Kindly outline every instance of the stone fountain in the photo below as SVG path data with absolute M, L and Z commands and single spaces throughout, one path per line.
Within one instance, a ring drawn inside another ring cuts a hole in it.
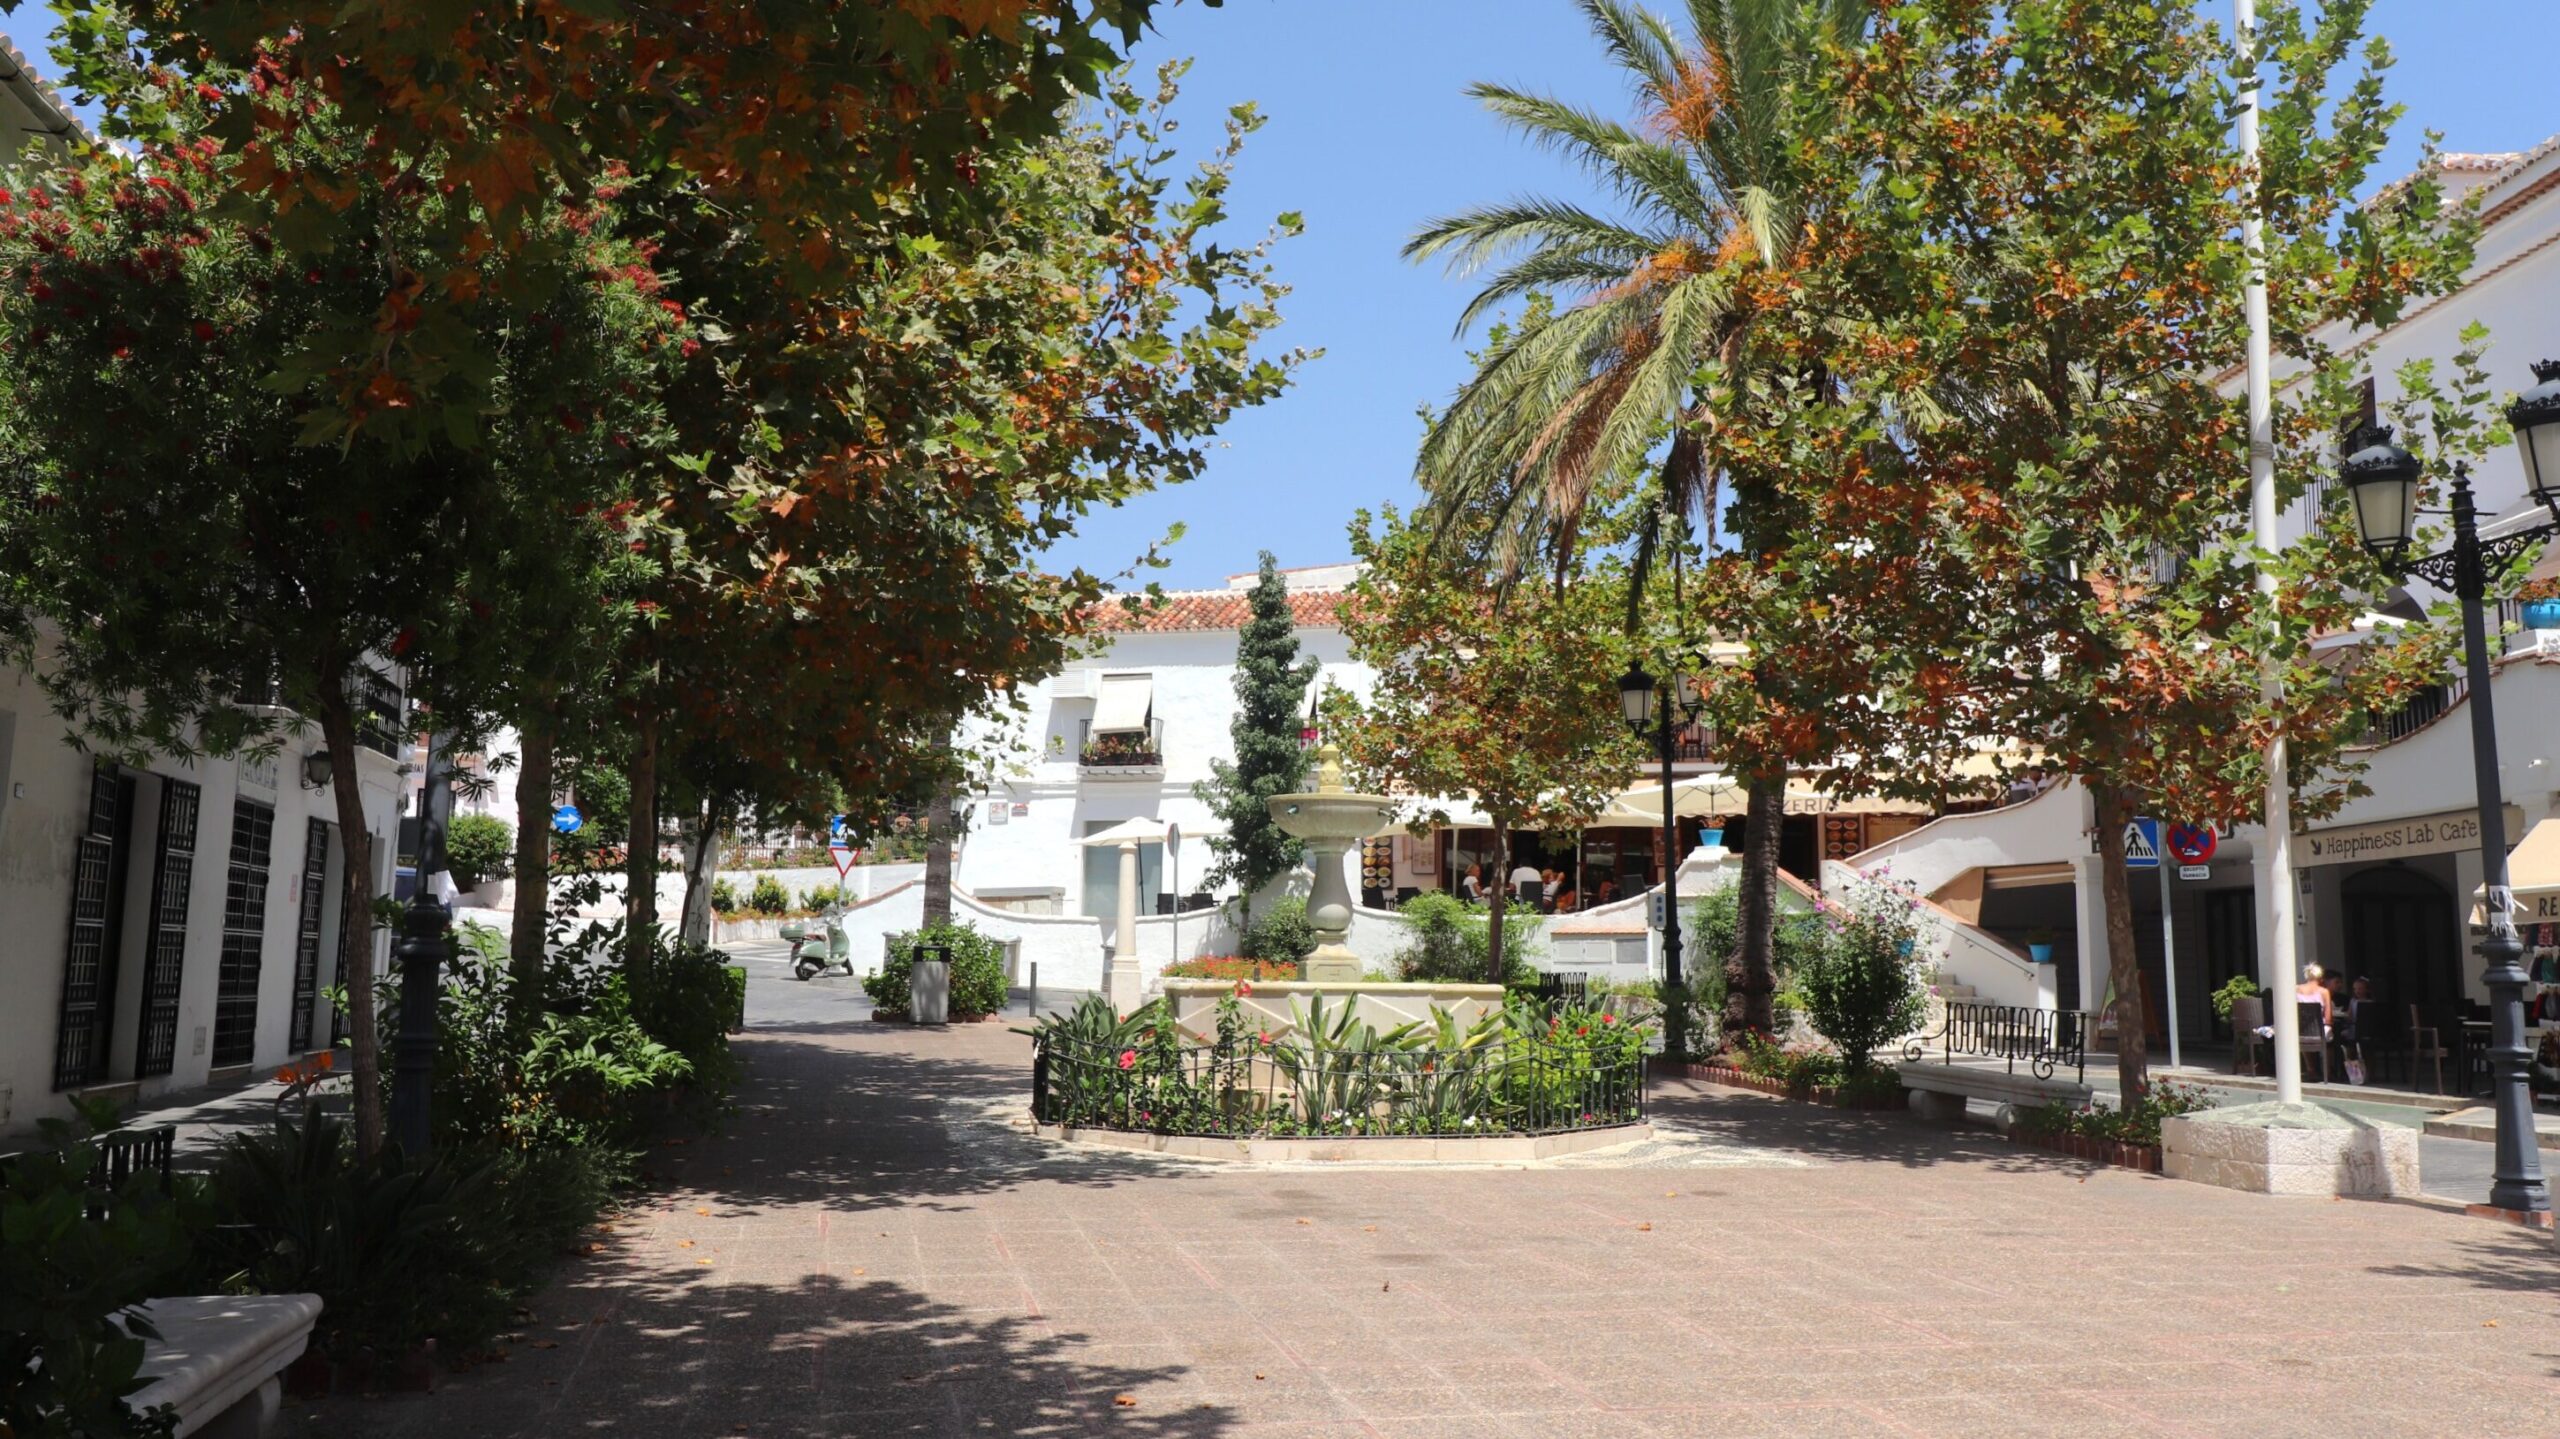
M 1433 1011 L 1447 1011 L 1463 1025 L 1503 1005 L 1505 994 L 1501 985 L 1445 982 L 1407 982 L 1366 979 L 1362 960 L 1345 944 L 1353 918 L 1353 899 L 1343 871 L 1346 852 L 1394 824 L 1396 804 L 1386 796 L 1355 793 L 1345 788 L 1338 749 L 1329 744 L 1318 750 L 1314 790 L 1271 797 L 1266 801 L 1275 823 L 1305 844 L 1313 877 L 1306 911 L 1318 945 L 1300 964 L 1298 980 L 1255 983 L 1240 999 L 1258 1028 L 1277 1034 L 1293 1027 L 1297 1006 L 1319 1000 L 1330 1007 L 1346 1004 L 1383 1031 L 1408 1021 L 1430 1022 Z M 1162 987 L 1181 1029 L 1198 1037 L 1214 1032 L 1217 1002 L 1238 992 L 1228 981 L 1168 979 Z
M 1301 981 L 1358 981 L 1363 973 L 1359 960 L 1344 943 L 1352 920 L 1352 898 L 1344 874 L 1343 860 L 1349 849 L 1389 828 L 1394 818 L 1394 802 L 1387 797 L 1353 793 L 1345 790 L 1338 748 L 1328 743 L 1318 751 L 1317 784 L 1314 791 L 1273 796 L 1265 802 L 1276 825 L 1305 844 L 1313 877 L 1306 913 L 1319 944 L 1300 964 Z

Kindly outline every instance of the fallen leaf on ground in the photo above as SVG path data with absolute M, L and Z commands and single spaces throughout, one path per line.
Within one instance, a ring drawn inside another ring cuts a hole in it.
M 1258 1372 L 1253 1376 L 1257 1381 L 1261 1381 L 1265 1379 L 1265 1374 Z
M 2492 1319 L 2493 1320 L 2483 1321 L 2482 1327 L 2500 1327 L 2500 1321 Z
M 701 1258 L 696 1261 L 697 1265 L 706 1266 L 711 1265 L 713 1261 L 707 1258 Z
M 1635 1226 L 1639 1232 L 1649 1232 L 1653 1229 L 1653 1225 L 1649 1222 L 1645 1222 Z
M 1389 1292 L 1391 1289 L 1391 1282 L 1381 1284 L 1381 1292 Z
M 694 1212 L 699 1216 L 708 1216 L 712 1213 L 708 1207 L 697 1207 Z
M 678 1247 L 685 1248 L 691 1248 L 695 1247 L 696 1241 L 690 1240 L 684 1240 L 678 1242 Z
M 858 1267 L 850 1272 L 855 1276 L 862 1276 L 867 1274 L 867 1269 Z
M 1126 1394 L 1114 1396 L 1113 1402 L 1116 1407 L 1135 1407 L 1138 1402 L 1134 1396 Z
M 530 1346 L 539 1349 L 555 1349 L 560 1346 L 557 1340 L 542 1339 L 533 1341 Z
M 1372 1233 L 1377 1232 L 1377 1226 L 1373 1225 L 1363 1226 L 1363 1232 Z
M 1296 1218 L 1295 1223 L 1299 1225 L 1306 1226 L 1312 1224 L 1312 1220 L 1308 1218 Z

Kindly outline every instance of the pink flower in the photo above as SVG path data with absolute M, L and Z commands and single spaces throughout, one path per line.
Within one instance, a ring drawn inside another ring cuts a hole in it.
M 1133 1048 L 1122 1052 L 1119 1057 L 1118 1062 L 1119 1068 L 1125 1071 L 1134 1067 L 1137 1057 Z
M 1251 983 L 1239 980 L 1234 991 L 1238 997 L 1250 997 L 1253 992 Z
M 1269 1047 L 1272 1042 L 1272 1035 L 1267 1031 L 1261 1031 L 1258 1035 L 1259 1043 L 1264 1047 Z

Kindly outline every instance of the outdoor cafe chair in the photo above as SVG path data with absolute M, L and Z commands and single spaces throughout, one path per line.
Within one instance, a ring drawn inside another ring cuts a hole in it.
M 2322 1007 L 2317 1001 L 2297 1001 L 2299 1032 L 2299 1050 L 2306 1067 L 2312 1058 L 2318 1058 L 2321 1083 L 2330 1083 L 2329 1038 L 2322 1020 Z
M 2267 1024 L 2264 1000 L 2257 997 L 2234 997 L 2230 1018 L 2234 1041 L 2232 1073 L 2254 1075 L 2258 1073 L 2257 1054 L 2264 1041 L 2256 1032 Z
M 2436 1093 L 2444 1093 L 2444 1076 L 2443 1063 L 2449 1054 L 2442 1041 L 2440 1028 L 2427 1020 L 2416 1003 L 2408 1005 L 2410 1021 L 2408 1035 L 2408 1052 L 2410 1059 L 2410 1078 L 2413 1088 L 2416 1081 L 2416 1065 L 2422 1061 L 2432 1062 L 2434 1068 Z

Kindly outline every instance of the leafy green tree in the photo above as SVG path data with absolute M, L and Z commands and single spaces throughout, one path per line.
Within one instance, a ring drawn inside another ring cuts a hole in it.
M 1462 330 L 1507 302 L 1557 294 L 1573 302 L 1551 312 L 1535 305 L 1517 328 L 1498 336 L 1423 444 L 1416 467 L 1445 528 L 1458 510 L 1488 515 L 1505 568 L 1516 573 L 1533 554 L 1572 555 L 1603 481 L 1650 461 L 1656 506 L 1635 568 L 1630 629 L 1657 543 L 1678 544 L 1694 516 L 1714 521 L 1730 498 L 1745 565 L 1761 556 L 1770 522 L 1760 496 L 1731 483 L 1718 455 L 1718 438 L 1732 421 L 1701 393 L 1700 374 L 1756 362 L 1749 331 L 1806 232 L 1801 165 L 1823 139 L 1824 116 L 1794 103 L 1807 69 L 1860 35 L 1874 7 L 1865 0 L 1689 0 L 1684 33 L 1653 12 L 1615 0 L 1579 0 L 1592 29 L 1632 84 L 1639 116 L 1626 125 L 1560 100 L 1484 83 L 1470 92 L 1531 139 L 1580 163 L 1619 204 L 1619 215 L 1552 198 L 1515 199 L 1431 222 L 1406 245 L 1409 257 L 1448 256 L 1464 270 L 1499 264 L 1460 317 Z M 1788 748 L 1785 728 L 1751 726 L 1745 706 L 1719 728 L 1749 789 L 1742 922 L 1729 983 L 1729 1032 L 1770 1029 L 1778 855 L 1788 765 L 1825 762 L 1829 755 Z M 1684 653 L 1706 637 L 1681 615 L 1657 655 Z M 1721 639 L 1750 641 L 1749 618 L 1728 616 Z
M 2398 114 L 2381 92 L 2388 47 L 2363 39 L 2363 0 L 2265 8 L 2266 160 L 2253 175 L 2235 150 L 2233 50 L 2192 8 L 2087 0 L 1914 0 L 1885 15 L 1872 42 L 1831 70 L 1809 102 L 1834 108 L 1837 140 L 1809 168 L 1826 222 L 1763 328 L 1844 383 L 1830 394 L 1774 406 L 1749 462 L 1798 509 L 1761 610 L 1793 656 L 1821 641 L 1867 665 L 1868 764 L 1896 784 L 1923 784 L 1974 736 L 2012 736 L 2087 785 L 2095 804 L 2122 1086 L 2130 1104 L 2145 1087 L 2144 1017 L 2121 835 L 2134 813 L 2245 821 L 2259 813 L 2270 743 L 2284 741 L 2301 814 L 2318 815 L 2357 789 L 2341 750 L 2359 715 L 2443 672 L 2440 638 L 2376 636 L 2345 675 L 2331 676 L 2311 648 L 2314 636 L 2345 632 L 2386 582 L 2337 512 L 2274 561 L 2275 594 L 2262 597 L 2248 523 L 2248 430 L 2235 378 L 2244 353 L 2242 216 L 2252 204 L 2264 215 L 2278 365 L 2303 379 L 2277 413 L 2278 495 L 2295 502 L 2329 466 L 2356 360 L 2319 337 L 2387 325 L 2413 296 L 2449 291 L 2464 272 L 2472 227 L 2427 169 L 2374 200 L 2358 201 Z M 2470 353 L 2434 409 L 2439 443 L 2475 449 L 2490 436 L 2460 416 L 2487 388 Z M 2271 656 L 2292 698 L 2271 703 L 2259 675 Z M 1844 458 L 1826 475 L 1801 460 L 1823 451 Z
M 470 340 L 416 383 L 457 386 L 493 408 L 405 444 L 384 433 L 340 434 L 331 398 L 290 379 L 297 357 L 341 343 L 344 318 L 394 304 L 415 279 L 393 262 L 423 241 L 416 208 L 357 197 L 348 210 L 375 225 L 324 264 L 291 257 L 273 241 L 275 215 L 240 197 L 232 162 L 210 144 L 178 144 L 136 155 L 92 149 L 14 189 L 0 213 L 0 340 L 13 359 L 0 376 L 0 546 L 0 640 L 10 661 L 29 667 L 85 742 L 120 755 L 276 750 L 277 724 L 238 704 L 244 683 L 259 683 L 321 728 L 346 858 L 347 914 L 371 914 L 373 861 L 355 759 L 365 715 L 359 674 L 405 664 L 428 696 L 453 694 L 435 664 L 476 620 L 471 586 L 455 581 L 528 510 L 573 509 L 620 469 L 609 437 L 622 431 L 624 359 L 664 341 L 669 317 L 639 292 L 628 252 L 562 224 L 549 233 L 540 301 L 523 307 L 487 289 L 460 314 Z M 356 1130 L 368 1154 L 379 1147 L 381 1086 L 371 965 L 348 970 Z M 278 145 L 341 158 L 355 140 L 321 107 Z M 484 445 L 476 428 L 494 418 L 507 435 Z M 194 103 L 178 90 L 162 96 L 175 115 Z M 397 349 L 407 331 L 395 326 L 375 342 Z
M 1318 667 L 1314 660 L 1300 661 L 1294 611 L 1271 552 L 1260 554 L 1258 580 L 1249 597 L 1251 616 L 1240 632 L 1233 685 L 1239 706 L 1230 728 L 1235 759 L 1212 761 L 1212 779 L 1195 784 L 1194 791 L 1226 827 L 1208 841 L 1218 860 L 1203 883 L 1236 883 L 1240 915 L 1249 923 L 1252 899 L 1266 884 L 1297 867 L 1303 846 L 1273 821 L 1266 801 L 1271 797 L 1298 789 L 1308 766 L 1301 733 L 1308 719 L 1302 708 Z
M 680 188 L 736 222 L 747 242 L 775 260 L 770 282 L 815 295 L 860 280 L 874 246 L 868 227 L 918 213 L 1001 212 L 1006 188 L 987 179 L 1020 146 L 1058 133 L 1076 96 L 1101 97 L 1109 71 L 1151 17 L 1156 0 L 904 0 L 898 4 L 811 4 L 804 0 L 462 0 L 423 11 L 410 0 L 223 0 L 177 5 L 119 0 L 59 4 L 69 81 L 101 102 L 107 135 L 154 145 L 201 139 L 216 147 L 246 198 L 275 217 L 274 240 L 297 262 L 344 257 L 375 230 L 374 206 L 402 208 L 418 242 L 392 262 L 417 282 L 355 310 L 291 358 L 283 373 L 326 398 L 311 421 L 332 435 L 363 428 L 403 449 L 488 406 L 470 381 L 473 307 L 491 286 L 538 304 L 552 207 L 634 179 Z M 352 153 L 317 154 L 295 141 L 317 107 L 326 105 L 360 141 Z M 202 100 L 212 122 L 201 126 L 174 94 Z
M 1374 667 L 1378 679 L 1365 703 L 1338 692 L 1328 697 L 1327 731 L 1338 736 L 1346 764 L 1364 787 L 1404 797 L 1412 817 L 1428 816 L 1437 802 L 1470 796 L 1492 823 L 1498 856 L 1516 829 L 1572 829 L 1597 814 L 1634 775 L 1642 753 L 1625 728 L 1614 681 L 1624 657 L 1611 645 L 1612 618 L 1624 597 L 1624 575 L 1574 564 L 1559 585 L 1524 585 L 1499 598 L 1491 574 L 1457 569 L 1435 542 L 1432 526 L 1387 509 L 1375 522 L 1364 510 L 1350 529 L 1354 554 L 1366 567 L 1341 612 L 1352 655 Z M 1505 884 L 1492 885 L 1485 971 L 1490 983 L 1504 982 Z
M 642 903 L 654 892 L 656 756 L 695 794 L 718 788 L 766 812 L 814 818 L 833 805 L 869 829 L 959 778 L 966 760 L 949 742 L 964 716 L 1003 710 L 1103 620 L 1104 581 L 1041 558 L 1088 511 L 1198 474 L 1214 434 L 1238 410 L 1279 394 L 1300 357 L 1259 346 L 1280 316 L 1268 248 L 1297 218 L 1248 243 L 1224 233 L 1235 156 L 1260 120 L 1249 105 L 1232 112 L 1221 146 L 1179 187 L 1166 175 L 1165 118 L 1182 67 L 1168 66 L 1147 93 L 1111 76 L 1113 103 L 1046 144 L 990 161 L 980 180 L 992 193 L 965 218 L 908 217 L 840 237 L 861 252 L 859 274 L 812 297 L 779 273 L 793 262 L 762 247 L 752 228 L 688 190 L 636 183 L 616 202 L 651 243 L 700 342 L 663 398 L 678 430 L 679 473 L 641 512 L 633 539 L 660 568 L 618 674 L 633 744 L 630 892 Z

